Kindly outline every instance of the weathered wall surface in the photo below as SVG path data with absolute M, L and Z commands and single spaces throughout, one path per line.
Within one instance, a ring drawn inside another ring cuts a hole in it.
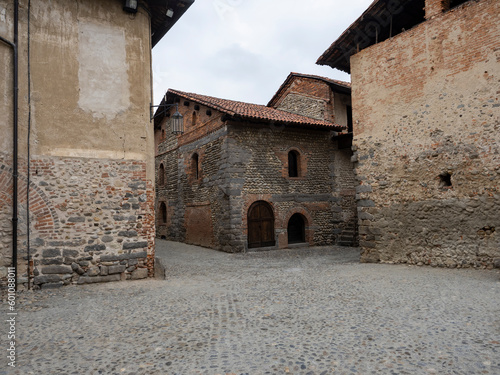
M 296 77 L 291 84 L 281 95 L 274 106 L 274 108 L 318 119 L 323 119 L 333 121 L 334 116 L 333 109 L 333 94 L 330 89 L 329 85 L 324 82 L 314 79 L 302 77 Z
M 271 204 L 274 210 L 276 247 L 288 247 L 287 229 L 288 221 L 294 213 L 300 213 L 306 221 L 306 241 L 312 245 L 338 244 L 350 225 L 355 225 L 355 219 L 346 216 L 343 207 L 343 198 L 335 185 L 338 177 L 335 170 L 343 169 L 341 160 L 332 141 L 329 137 L 329 132 L 309 129 L 297 129 L 280 127 L 258 126 L 247 124 L 234 124 L 229 127 L 228 144 L 229 162 L 231 166 L 228 177 L 231 218 L 240 218 L 241 222 L 231 221 L 230 232 L 231 241 L 227 244 L 234 249 L 247 249 L 248 226 L 247 221 L 248 209 L 254 201 L 263 200 Z M 291 149 L 300 153 L 300 172 L 297 178 L 288 178 L 288 153 Z
M 27 175 L 28 115 L 31 109 L 30 151 L 31 155 L 30 188 L 31 249 L 35 285 L 55 286 L 70 282 L 77 283 L 104 281 L 134 277 L 143 277 L 152 271 L 154 251 L 154 176 L 153 131 L 149 121 L 150 85 L 150 41 L 148 16 L 142 9 L 134 17 L 122 11 L 122 3 L 111 0 L 72 2 L 62 0 L 31 2 L 30 72 L 32 89 L 28 94 L 27 25 L 27 0 L 20 2 L 20 67 L 19 142 L 21 163 L 20 198 L 25 200 Z M 7 136 L 1 140 L 0 161 L 5 179 L 12 171 L 12 117 L 0 116 L 0 131 Z M 6 23 L 0 22 L 2 36 L 12 40 L 12 2 L 0 0 L 0 18 L 5 14 Z M 12 113 L 11 81 L 7 79 L 0 81 L 0 113 Z M 0 46 L 0 67 L 7 78 L 12 76 L 11 53 L 7 47 Z M 12 203 L 0 197 L 1 232 L 10 238 L 3 213 L 9 211 Z M 19 276 L 27 277 L 25 260 L 19 256 Z M 11 196 L 11 184 L 3 184 L 2 197 Z M 19 244 L 21 255 L 26 253 L 26 239 L 21 236 Z M 2 255 L 9 252 L 12 244 L 3 243 Z M 26 221 L 25 208 L 20 219 Z M 32 107 L 28 108 L 29 95 Z M 45 209 L 40 211 L 41 203 Z
M 255 201 L 264 200 L 270 203 L 274 209 L 276 248 L 288 247 L 287 227 L 289 218 L 295 213 L 300 213 L 306 221 L 306 242 L 315 245 L 338 243 L 351 246 L 355 241 L 356 217 L 354 183 L 350 151 L 337 150 L 328 130 L 299 129 L 244 123 L 224 124 L 216 110 L 209 116 L 206 107 L 200 105 L 195 117 L 198 122 L 192 123 L 193 102 L 186 107 L 182 100 L 179 110 L 185 117 L 185 133 L 181 136 L 171 136 L 170 122 L 165 119 L 156 132 L 158 147 L 156 162 L 157 170 L 163 165 L 165 175 L 163 187 L 157 179 L 157 211 L 163 201 L 167 207 L 167 219 L 165 223 L 157 223 L 157 235 L 175 240 L 198 244 L 230 252 L 245 251 L 248 247 L 247 217 L 249 208 Z M 291 149 L 300 153 L 300 175 L 296 178 L 288 178 L 288 153 Z M 197 178 L 193 169 L 192 158 L 194 154 L 198 155 L 199 168 Z M 164 139 L 160 139 L 163 130 L 166 135 Z
M 381 43 L 365 49 L 351 58 L 354 123 L 356 171 L 360 183 L 357 188 L 360 225 L 360 243 L 363 249 L 362 259 L 366 261 L 398 262 L 452 267 L 493 266 L 500 258 L 500 131 L 500 72 L 498 68 L 500 61 L 500 2 L 493 0 L 468 2 Z
M 165 171 L 164 185 L 160 184 L 157 175 L 156 205 L 158 218 L 160 204 L 165 202 L 167 209 L 167 218 L 166 223 L 157 223 L 157 236 L 179 241 L 215 248 L 220 248 L 221 228 L 222 223 L 228 215 L 228 201 L 224 199 L 224 193 L 220 187 L 225 185 L 224 180 L 224 166 L 227 166 L 225 147 L 226 130 L 220 118 L 220 114 L 207 112 L 208 108 L 204 106 L 199 106 L 194 109 L 194 104 L 182 101 L 179 106 L 179 110 L 184 117 L 185 133 L 179 137 L 171 135 L 171 123 L 166 118 L 155 132 L 158 138 L 164 130 L 165 138 L 160 140 L 157 148 L 156 167 L 158 172 L 162 163 Z M 193 167 L 193 154 L 198 154 L 198 177 Z

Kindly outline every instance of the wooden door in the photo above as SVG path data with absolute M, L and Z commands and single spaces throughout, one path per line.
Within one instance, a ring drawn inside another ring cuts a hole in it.
M 273 246 L 275 245 L 274 232 L 274 215 L 271 206 L 266 202 L 262 201 L 258 201 L 251 206 L 248 213 L 248 247 L 251 248 Z

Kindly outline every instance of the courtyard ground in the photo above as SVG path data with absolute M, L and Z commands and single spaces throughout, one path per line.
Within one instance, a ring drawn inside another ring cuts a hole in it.
M 444 269 L 400 265 L 360 264 L 357 249 L 336 247 L 307 248 L 243 254 L 228 254 L 193 246 L 160 240 L 157 244 L 157 253 L 166 267 L 167 280 L 155 279 L 68 287 L 52 290 L 20 293 L 17 327 L 17 366 L 15 370 L 8 369 L 4 352 L 0 361 L 0 374 L 123 374 L 132 375 L 251 374 L 500 374 L 500 274 L 498 270 Z M 3 348 L 8 344 L 6 338 L 2 337 Z

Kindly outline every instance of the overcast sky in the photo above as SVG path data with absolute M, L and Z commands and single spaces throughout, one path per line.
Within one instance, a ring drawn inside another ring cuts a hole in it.
M 153 84 L 155 104 L 159 102 L 164 93 L 170 88 L 228 99 L 260 104 L 267 104 L 291 71 L 319 75 L 331 78 L 350 81 L 349 75 L 329 67 L 316 65 L 316 60 L 369 5 L 373 0 L 196 0 L 185 14 L 153 49 Z

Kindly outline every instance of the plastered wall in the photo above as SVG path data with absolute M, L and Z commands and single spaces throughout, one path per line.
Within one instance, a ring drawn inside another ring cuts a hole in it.
M 125 13 L 120 2 L 109 0 L 67 1 L 63 0 L 31 2 L 29 37 L 27 0 L 20 0 L 19 55 L 19 126 L 20 187 L 25 206 L 28 171 L 28 134 L 30 157 L 30 232 L 33 263 L 31 270 L 36 285 L 57 286 L 70 283 L 82 283 L 144 277 L 152 273 L 154 253 L 154 150 L 153 130 L 149 120 L 149 105 L 151 100 L 150 77 L 151 70 L 149 16 L 142 8 L 134 15 Z M 3 239 L 11 237 L 4 213 L 11 210 L 11 194 L 12 142 L 12 99 L 11 88 L 12 64 L 11 51 L 3 44 L 0 48 L 0 71 L 4 74 L 0 82 L 0 113 L 7 115 L 0 116 L 0 163 L 5 181 L 0 197 L 0 207 L 2 238 L 2 255 L 9 254 L 12 244 Z M 0 0 L 0 35 L 13 40 L 11 1 Z M 25 258 L 27 246 L 24 230 L 18 244 L 20 249 L 19 265 L 21 281 L 25 282 L 28 275 Z M 113 268 L 112 277 L 107 268 L 115 265 L 127 267 Z M 20 220 L 26 222 L 26 212 L 22 210 Z M 3 258 L 0 268 L 9 262 L 8 257 Z M 30 53 L 28 61 L 28 37 L 30 45 Z

